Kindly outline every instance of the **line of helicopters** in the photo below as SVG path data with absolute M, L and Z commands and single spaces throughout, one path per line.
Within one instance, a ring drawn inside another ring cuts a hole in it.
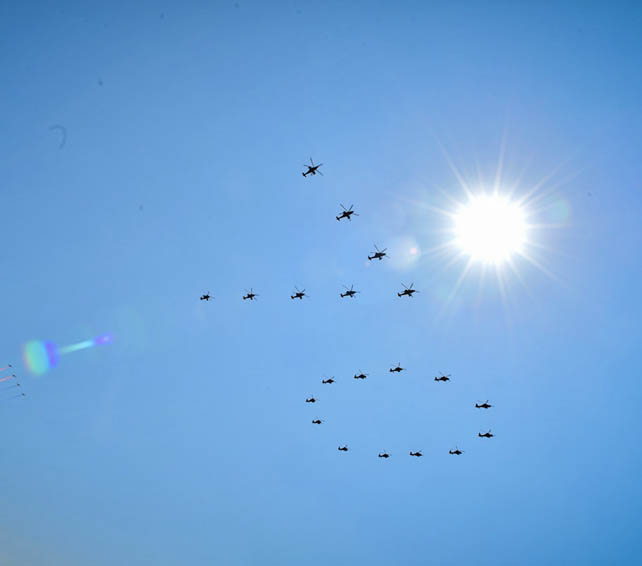
M 411 297 L 419 291 L 413 288 L 414 283 L 412 283 L 408 286 L 402 283 L 403 290 L 396 293 L 398 297 Z M 362 292 L 354 289 L 354 283 L 349 287 L 342 285 L 345 291 L 339 293 L 340 298 L 353 298 Z M 300 289 L 295 286 L 294 290 L 290 296 L 291 300 L 298 299 L 309 298 L 309 294 L 306 293 L 306 289 Z M 245 293 L 242 297 L 243 300 L 256 300 L 260 295 L 251 288 L 248 292 L 246 288 Z M 201 301 L 209 301 L 215 298 L 209 291 L 200 296 Z

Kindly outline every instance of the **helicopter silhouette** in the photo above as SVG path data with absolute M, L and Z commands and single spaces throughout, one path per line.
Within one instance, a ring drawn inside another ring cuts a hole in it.
M 323 421 L 319 419 L 315 419 L 317 420 L 312 420 L 312 423 L 315 424 L 321 424 Z
M 478 433 L 478 437 L 483 438 L 490 438 L 494 437 L 489 428 L 489 431 L 485 433 Z
M 246 288 L 246 295 L 242 296 L 243 300 L 247 300 L 247 299 L 251 300 L 255 300 L 255 298 L 259 296 L 258 294 L 254 293 L 252 288 L 251 288 L 249 293 Z
M 372 256 L 368 255 L 368 260 L 372 260 L 376 259 L 381 260 L 388 255 L 386 253 L 387 248 L 382 249 L 384 250 L 379 250 L 379 249 L 375 244 L 374 246 L 376 251 L 374 252 Z
M 344 285 L 342 286 L 346 289 L 346 293 L 340 293 L 341 298 L 349 297 L 353 299 L 354 295 L 360 293 L 360 292 L 353 289 L 353 285 L 352 284 L 350 288 Z
M 338 450 L 341 451 L 347 452 L 348 450 L 348 449 L 347 445 L 342 446 L 344 447 L 338 447 Z
M 452 374 L 444 375 L 442 372 L 441 376 L 433 378 L 435 379 L 433 380 L 439 382 L 437 381 L 445 382 L 450 381 L 450 375 Z
M 487 409 L 492 407 L 493 406 L 489 404 L 488 401 L 483 402 L 485 403 L 479 404 L 475 403 L 475 408 L 480 408 Z
M 213 298 L 210 294 L 209 290 L 208 292 L 200 297 L 200 300 L 204 300 L 209 301 L 211 297 L 212 298 Z
M 385 450 L 383 453 L 379 453 L 378 456 L 380 458 L 386 458 L 386 459 L 390 457 L 390 456 Z
M 358 371 L 361 373 L 353 375 L 354 379 L 366 379 L 369 374 L 365 374 L 360 370 Z
M 402 368 L 399 363 L 396 366 L 389 369 L 389 372 L 395 372 L 400 373 L 400 372 L 405 370 L 405 368 Z
M 460 455 L 464 452 L 457 448 L 453 451 L 454 450 L 449 450 L 449 454 L 454 455 Z
M 422 451 L 420 450 L 415 452 L 410 451 L 409 454 L 410 456 L 421 457 L 423 456 Z
M 317 173 L 322 176 L 324 175 L 317 169 L 324 164 L 321 163 L 315 166 L 311 157 L 310 156 L 310 161 L 311 165 L 304 164 L 304 167 L 308 167 L 306 172 L 302 172 L 302 175 L 305 177 L 310 174 L 312 175 L 316 175 Z
M 334 378 L 332 377 L 325 379 L 322 380 L 322 384 L 331 384 L 335 382 Z
M 411 283 L 409 287 L 407 287 L 403 284 L 401 285 L 405 288 L 404 289 L 401 293 L 397 293 L 398 297 L 406 296 L 411 297 L 412 297 L 414 293 L 419 292 L 413 288 L 414 283 Z
M 347 218 L 350 222 L 351 220 L 351 216 L 353 215 L 358 216 L 360 215 L 353 211 L 353 205 L 351 205 L 349 209 L 346 209 L 340 202 L 340 205 L 343 210 L 343 212 L 338 216 L 336 216 L 336 220 L 339 221 L 344 218 Z
M 311 398 L 306 398 L 305 402 L 308 403 L 315 403 L 316 401 L 317 400 L 313 397 L 309 397 Z
M 290 297 L 292 299 L 302 299 L 302 298 L 307 296 L 304 288 L 301 292 L 295 285 L 295 289 L 296 291 L 293 296 L 292 294 Z

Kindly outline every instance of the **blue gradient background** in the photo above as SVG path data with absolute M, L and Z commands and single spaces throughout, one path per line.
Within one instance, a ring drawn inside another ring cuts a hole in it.
M 7 3 L 0 6 L 1 123 L 0 200 L 3 222 L 0 358 L 19 364 L 22 344 L 35 337 L 65 346 L 109 331 L 114 343 L 65 356 L 54 370 L 37 379 L 19 368 L 26 400 L 1 400 L 0 564 L 18 565 L 211 564 L 242 565 L 466 564 L 491 565 L 639 564 L 641 504 L 640 274 L 642 10 L 637 2 L 211 2 L 207 3 Z M 477 267 L 445 305 L 464 265 L 428 255 L 407 267 L 391 262 L 365 266 L 373 241 L 400 255 L 395 243 L 411 237 L 423 251 L 442 243 L 445 220 L 427 207 L 447 207 L 464 196 L 446 155 L 468 179 L 493 179 L 505 139 L 504 177 L 525 191 L 547 177 L 537 221 L 558 226 L 537 231 L 538 257 L 554 278 L 523 260 L 507 279 L 505 305 L 492 276 L 481 286 Z M 301 178 L 301 164 L 311 156 L 324 163 L 324 177 Z M 393 292 L 412 280 L 422 292 L 411 301 L 400 301 Z M 339 201 L 361 213 L 351 224 L 335 222 Z M 354 302 L 337 298 L 343 283 L 363 291 Z M 309 301 L 289 301 L 294 284 L 310 291 Z M 480 415 L 473 403 L 488 398 L 496 407 Z M 255 304 L 240 299 L 250 285 L 261 295 Z M 454 374 L 450 385 L 431 381 L 437 371 Z M 60 148 L 55 123 L 67 128 L 66 145 Z M 397 360 L 409 371 L 398 376 L 386 371 Z M 358 368 L 372 374 L 364 383 L 350 378 Z M 488 427 L 498 435 L 489 442 L 475 437 Z M 446 452 L 456 444 L 467 453 L 457 459 Z M 197 299 L 207 289 L 217 298 L 208 304 Z M 337 384 L 320 386 L 323 374 L 336 376 Z M 311 393 L 320 399 L 314 408 L 302 402 Z M 424 449 L 424 459 L 408 458 L 409 450 Z M 393 455 L 387 462 L 375 457 L 384 448 Z M 335 450 L 344 441 L 352 448 L 347 455 Z M 314 416 L 327 420 L 320 428 L 309 424 Z

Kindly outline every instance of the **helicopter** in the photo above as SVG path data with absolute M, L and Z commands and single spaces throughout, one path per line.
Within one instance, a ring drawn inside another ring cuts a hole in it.
M 343 298 L 348 297 L 353 298 L 355 294 L 360 293 L 360 292 L 353 289 L 353 285 L 352 284 L 350 288 L 344 285 L 342 286 L 346 289 L 346 293 L 340 293 L 341 298 Z
M 313 397 L 308 397 L 310 398 L 306 398 L 305 402 L 308 403 L 315 403 L 316 401 L 317 400 Z
M 331 384 L 335 382 L 334 378 L 332 377 L 325 379 L 322 380 L 322 384 Z
M 242 296 L 243 300 L 247 300 L 247 299 L 251 300 L 255 300 L 255 298 L 259 296 L 258 294 L 254 293 L 252 287 L 248 293 L 247 288 L 246 290 L 246 295 Z
M 200 297 L 200 300 L 204 300 L 209 301 L 211 297 L 212 298 L 213 298 L 210 294 L 209 290 L 208 292 Z
M 409 287 L 407 287 L 403 284 L 401 285 L 405 288 L 404 289 L 401 293 L 397 293 L 398 297 L 406 296 L 411 297 L 412 297 L 414 293 L 419 292 L 413 288 L 414 283 L 411 283 Z
M 379 453 L 378 456 L 380 458 L 386 458 L 386 459 L 390 457 L 388 453 L 385 450 L 383 453 Z
M 476 408 L 482 408 L 487 409 L 492 407 L 493 406 L 489 404 L 488 401 L 483 402 L 485 403 L 477 404 L 476 402 L 475 407 Z
M 295 288 L 296 292 L 289 298 L 294 299 L 301 299 L 306 296 L 308 296 L 305 294 L 305 290 L 304 288 L 301 292 L 295 285 Z
M 489 428 L 489 431 L 485 433 L 478 433 L 478 437 L 483 438 L 490 438 L 494 437 Z
M 354 379 L 366 379 L 368 375 L 369 374 L 365 374 L 359 370 L 361 372 L 358 374 L 353 375 Z
M 317 169 L 324 164 L 321 163 L 317 165 L 314 165 L 312 158 L 310 156 L 310 161 L 311 165 L 304 164 L 304 167 L 308 167 L 306 172 L 302 172 L 302 174 L 305 178 L 308 174 L 315 175 L 318 173 L 322 176 L 324 175 Z
M 454 455 L 460 455 L 464 452 L 457 448 L 453 451 L 454 450 L 449 450 L 449 454 Z
M 374 246 L 376 251 L 374 252 L 372 256 L 368 255 L 368 260 L 372 260 L 375 259 L 382 260 L 384 256 L 385 257 L 387 256 L 386 252 L 387 248 L 382 249 L 384 250 L 379 250 L 379 249 L 375 244 Z
M 421 457 L 423 456 L 422 451 L 420 450 L 416 452 L 414 452 L 410 451 L 409 454 L 410 456 Z
M 391 368 L 390 367 L 389 372 L 395 372 L 400 373 L 400 372 L 405 370 L 405 368 L 402 368 L 399 363 L 398 365 L 397 363 L 396 367 Z
M 319 419 L 315 419 L 317 420 L 312 420 L 312 423 L 315 424 L 321 424 L 323 421 Z
M 436 377 L 435 376 L 434 381 L 438 381 L 445 382 L 450 381 L 450 378 L 451 374 L 445 375 L 443 373 L 438 377 Z
M 348 450 L 348 449 L 347 445 L 342 446 L 344 447 L 338 447 L 339 452 L 340 451 L 347 452 Z
M 360 215 L 353 211 L 353 205 L 351 205 L 349 209 L 346 209 L 340 202 L 340 205 L 343 210 L 343 212 L 338 216 L 336 216 L 336 220 L 339 221 L 344 218 L 347 218 L 350 222 L 351 220 L 351 216 L 353 215 L 358 216 Z

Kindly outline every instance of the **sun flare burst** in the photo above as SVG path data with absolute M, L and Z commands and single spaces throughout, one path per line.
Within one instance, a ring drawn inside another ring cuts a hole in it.
M 524 211 L 519 204 L 510 201 L 504 197 L 495 194 L 470 197 L 468 202 L 460 207 L 454 217 L 455 242 L 461 251 L 475 261 L 480 261 L 497 265 L 509 260 L 513 255 L 522 253 L 526 242 L 527 228 Z

